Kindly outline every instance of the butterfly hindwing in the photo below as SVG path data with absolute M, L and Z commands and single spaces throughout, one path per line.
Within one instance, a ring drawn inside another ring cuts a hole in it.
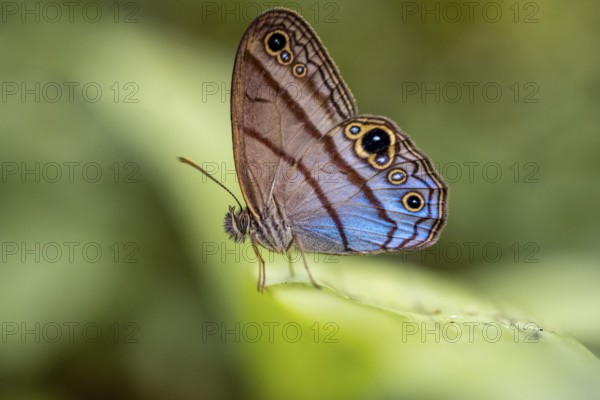
M 447 189 L 426 156 L 418 150 L 404 132 L 388 119 L 382 117 L 365 116 L 350 119 L 333 129 L 319 142 L 314 144 L 297 163 L 314 172 L 313 179 L 318 181 L 323 189 L 321 194 L 311 189 L 313 185 L 301 180 L 289 181 L 285 191 L 299 194 L 290 200 L 288 215 L 304 250 L 341 254 L 357 252 L 365 253 L 409 249 L 435 243 L 445 220 L 445 205 Z M 361 129 L 355 134 L 350 134 L 349 129 Z M 332 218 L 329 209 L 335 211 Z

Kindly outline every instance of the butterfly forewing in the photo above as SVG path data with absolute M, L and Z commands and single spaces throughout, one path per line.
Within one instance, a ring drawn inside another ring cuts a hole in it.
M 296 13 L 286 10 L 273 10 L 258 17 L 247 30 L 239 46 L 234 69 L 232 89 L 232 119 L 236 167 L 239 174 L 243 193 L 251 211 L 256 215 L 265 207 L 273 186 L 282 187 L 287 176 L 296 172 L 284 173 L 296 156 L 335 126 L 356 113 L 356 106 L 336 67 L 310 26 Z M 282 203 L 284 193 L 276 192 L 274 197 Z

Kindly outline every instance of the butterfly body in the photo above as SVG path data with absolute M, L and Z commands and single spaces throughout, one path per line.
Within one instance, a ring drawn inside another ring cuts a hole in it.
M 275 9 L 266 12 L 255 19 L 245 32 L 237 52 L 233 75 L 231 111 L 235 165 L 247 208 L 236 210 L 231 206 L 225 218 L 225 229 L 233 240 L 241 241 L 249 237 L 259 259 L 259 288 L 261 277 L 264 288 L 264 265 L 256 244 L 278 252 L 287 252 L 293 245 L 301 251 L 341 254 L 392 252 L 429 246 L 437 241 L 446 219 L 447 187 L 428 158 L 394 122 L 385 117 L 358 114 L 354 99 L 331 58 L 313 30 L 301 16 L 291 10 Z
M 262 213 L 263 217 L 259 219 L 255 219 L 253 215 L 246 209 L 236 211 L 234 207 L 231 207 L 225 217 L 225 230 L 229 235 L 231 239 L 237 242 L 242 242 L 249 237 L 252 242 L 255 242 L 272 251 L 283 253 L 289 249 L 293 241 L 291 227 L 285 223 L 281 216 L 269 213 L 270 212 Z

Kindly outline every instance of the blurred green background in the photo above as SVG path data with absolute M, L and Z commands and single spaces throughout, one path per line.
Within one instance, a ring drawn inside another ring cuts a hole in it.
M 598 2 L 464 2 L 426 1 L 166 2 L 2 2 L 0 30 L 2 100 L 0 106 L 0 257 L 0 397 L 10 399 L 137 398 L 141 399 L 286 398 L 593 398 L 600 390 L 600 302 L 598 180 L 600 137 L 600 35 Z M 284 257 L 267 254 L 267 291 L 256 293 L 256 261 L 248 244 L 234 245 L 221 229 L 230 196 L 201 175 L 176 161 L 177 156 L 190 156 L 235 192 L 240 193 L 234 172 L 229 114 L 230 76 L 239 39 L 254 16 L 274 5 L 296 8 L 318 32 L 356 98 L 360 112 L 390 116 L 432 157 L 451 188 L 448 223 L 437 246 L 416 253 L 355 257 L 309 256 L 312 273 L 326 288 L 312 289 L 299 263 L 291 277 Z

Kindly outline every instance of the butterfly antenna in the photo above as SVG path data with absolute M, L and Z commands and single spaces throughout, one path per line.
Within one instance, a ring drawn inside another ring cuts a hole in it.
M 243 210 L 243 207 L 240 202 L 234 194 L 226 187 L 209 173 L 197 164 L 190 160 L 186 158 L 182 157 L 178 157 L 179 161 L 183 163 L 187 164 L 198 170 L 229 193 L 235 200 L 238 204 L 240 208 L 240 210 Z

